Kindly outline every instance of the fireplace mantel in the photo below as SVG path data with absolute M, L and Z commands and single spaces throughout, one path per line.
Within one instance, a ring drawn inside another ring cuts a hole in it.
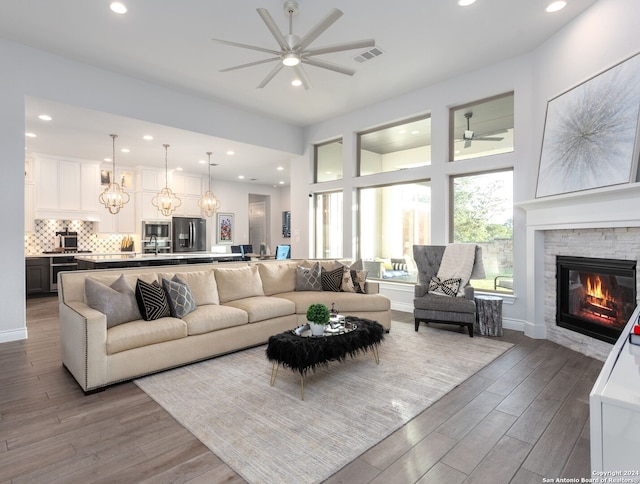
M 546 264 L 552 264 L 545 246 L 545 235 L 557 231 L 578 231 L 576 242 L 572 242 L 578 253 L 570 254 L 568 249 L 563 255 L 571 255 L 610 258 L 634 258 L 640 261 L 640 183 L 627 184 L 548 197 L 516 203 L 516 207 L 526 212 L 526 268 L 527 280 L 526 289 L 527 313 L 524 325 L 525 334 L 534 338 L 546 338 L 604 361 L 611 345 L 599 341 L 591 343 L 592 338 L 585 338 L 575 342 L 565 333 L 559 334 L 555 327 L 555 317 L 549 309 L 545 310 L 545 303 L 551 296 L 547 288 L 556 282 L 546 271 L 552 270 Z M 600 245 L 615 246 L 617 237 L 624 238 L 624 244 L 618 244 L 618 250 L 625 254 L 612 255 L 605 253 L 611 249 L 601 250 Z M 606 236 L 597 232 L 608 231 Z M 556 296 L 553 288 L 553 301 Z

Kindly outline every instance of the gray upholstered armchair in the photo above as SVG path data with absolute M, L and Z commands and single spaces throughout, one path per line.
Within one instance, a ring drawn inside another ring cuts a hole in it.
M 474 288 L 468 284 L 464 287 L 464 297 L 451 297 L 429 293 L 429 284 L 433 276 L 437 276 L 446 246 L 422 245 L 413 245 L 414 258 L 418 271 L 418 282 L 415 287 L 414 300 L 415 331 L 418 331 L 420 321 L 427 323 L 431 322 L 451 324 L 457 324 L 462 328 L 467 327 L 470 337 L 473 337 L 473 328 L 476 316 L 476 305 L 474 299 Z M 482 263 L 482 251 L 480 246 L 476 246 L 474 263 L 470 279 L 481 279 L 485 277 L 484 267 Z

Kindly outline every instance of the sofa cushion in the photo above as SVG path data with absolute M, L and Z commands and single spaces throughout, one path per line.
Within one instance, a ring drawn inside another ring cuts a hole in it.
M 147 321 L 155 320 L 164 317 L 170 316 L 170 311 L 165 292 L 158 282 L 154 281 L 150 284 L 142 280 L 138 279 L 135 292 L 138 305 L 143 318 Z
M 269 296 L 277 293 L 294 291 L 296 284 L 296 262 L 289 262 L 285 263 L 257 263 L 265 296 Z
M 296 268 L 296 282 L 295 291 L 322 291 L 321 274 L 320 264 L 317 262 L 310 268 L 298 265 Z
M 209 304 L 211 305 L 198 306 L 198 308 L 184 317 L 183 319 L 187 325 L 189 335 L 194 335 L 206 333 L 226 328 L 243 325 L 248 323 L 248 316 L 246 312 L 233 307 L 223 306 L 225 305 Z
M 171 279 L 176 275 L 184 282 L 188 285 L 194 298 L 196 305 L 199 306 L 209 304 L 220 304 L 216 279 L 213 270 L 206 271 L 200 271 L 172 273 L 159 273 L 158 277 L 160 281 L 162 278 Z
M 275 297 L 258 296 L 232 301 L 225 305 L 244 310 L 248 315 L 248 322 L 252 323 L 269 319 L 295 314 L 296 305 L 291 301 Z
M 279 294 L 273 297 L 287 299 L 295 304 L 295 310 L 296 314 L 305 314 L 310 305 L 316 303 L 321 303 L 327 305 L 330 309 L 333 303 L 335 309 L 342 315 L 348 315 L 354 312 L 365 312 L 390 311 L 390 299 L 384 295 L 378 294 L 357 294 L 342 292 L 313 292 L 295 291 L 293 292 Z
M 163 278 L 162 281 L 162 286 L 167 296 L 167 300 L 169 305 L 171 316 L 181 318 L 193 311 L 197 306 L 189 286 L 176 275 L 170 280 Z
M 151 322 L 140 320 L 130 322 L 110 328 L 107 332 L 107 339 L 106 344 L 107 354 L 112 354 L 157 343 L 164 342 L 186 337 L 187 335 L 187 324 L 183 321 L 179 319 L 170 317 L 165 317 Z
M 414 309 L 421 309 L 438 311 L 453 312 L 475 313 L 476 309 L 475 303 L 473 300 L 462 297 L 452 297 L 435 294 L 425 294 L 424 296 L 414 299 Z
M 239 299 L 243 299 L 249 297 L 264 296 L 264 293 L 257 265 L 237 268 L 215 268 L 214 272 L 217 284 L 220 303 L 225 303 Z
M 106 315 L 107 328 L 131 321 L 141 319 L 141 314 L 138 307 L 133 287 L 128 282 L 122 274 L 109 286 L 108 286 L 89 277 L 85 278 L 85 295 L 87 303 L 90 307 L 99 311 Z
M 342 281 L 344 272 L 344 268 L 341 266 L 332 270 L 328 270 L 321 267 L 321 283 L 323 291 L 332 291 L 337 292 L 341 291 Z

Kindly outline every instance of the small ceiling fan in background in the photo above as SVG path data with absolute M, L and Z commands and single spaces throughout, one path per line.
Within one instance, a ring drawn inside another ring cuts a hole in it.
M 505 137 L 480 136 L 476 136 L 474 132 L 470 128 L 470 120 L 474 114 L 472 112 L 468 112 L 463 115 L 467 121 L 467 129 L 463 133 L 462 139 L 465 141 L 464 148 L 469 148 L 472 141 L 502 141 Z M 504 130 L 500 130 L 495 133 L 504 132 Z
M 301 38 L 293 32 L 293 18 L 298 12 L 298 2 L 294 0 L 284 2 L 284 10 L 289 18 L 289 31 L 287 35 L 282 34 L 269 12 L 263 8 L 258 8 L 257 12 L 275 39 L 280 49 L 276 50 L 267 48 L 218 39 L 211 40 L 223 44 L 272 54 L 274 57 L 223 69 L 219 72 L 226 72 L 252 66 L 278 61 L 276 65 L 256 88 L 264 88 L 282 68 L 287 67 L 293 68 L 305 89 L 311 88 L 311 83 L 301 64 L 306 64 L 351 76 L 357 71 L 353 69 L 319 59 L 315 57 L 319 55 L 375 46 L 375 39 L 369 39 L 343 43 L 317 48 L 308 48 L 310 44 L 342 16 L 343 12 L 335 8 L 330 10 L 325 17 Z

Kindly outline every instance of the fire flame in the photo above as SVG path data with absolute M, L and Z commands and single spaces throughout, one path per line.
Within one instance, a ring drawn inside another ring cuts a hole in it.
M 599 301 L 608 301 L 612 299 L 611 295 L 610 295 L 608 290 L 603 290 L 603 285 L 601 280 L 599 276 L 595 276 L 593 281 L 591 277 L 587 277 L 586 284 L 586 291 L 587 295 Z

